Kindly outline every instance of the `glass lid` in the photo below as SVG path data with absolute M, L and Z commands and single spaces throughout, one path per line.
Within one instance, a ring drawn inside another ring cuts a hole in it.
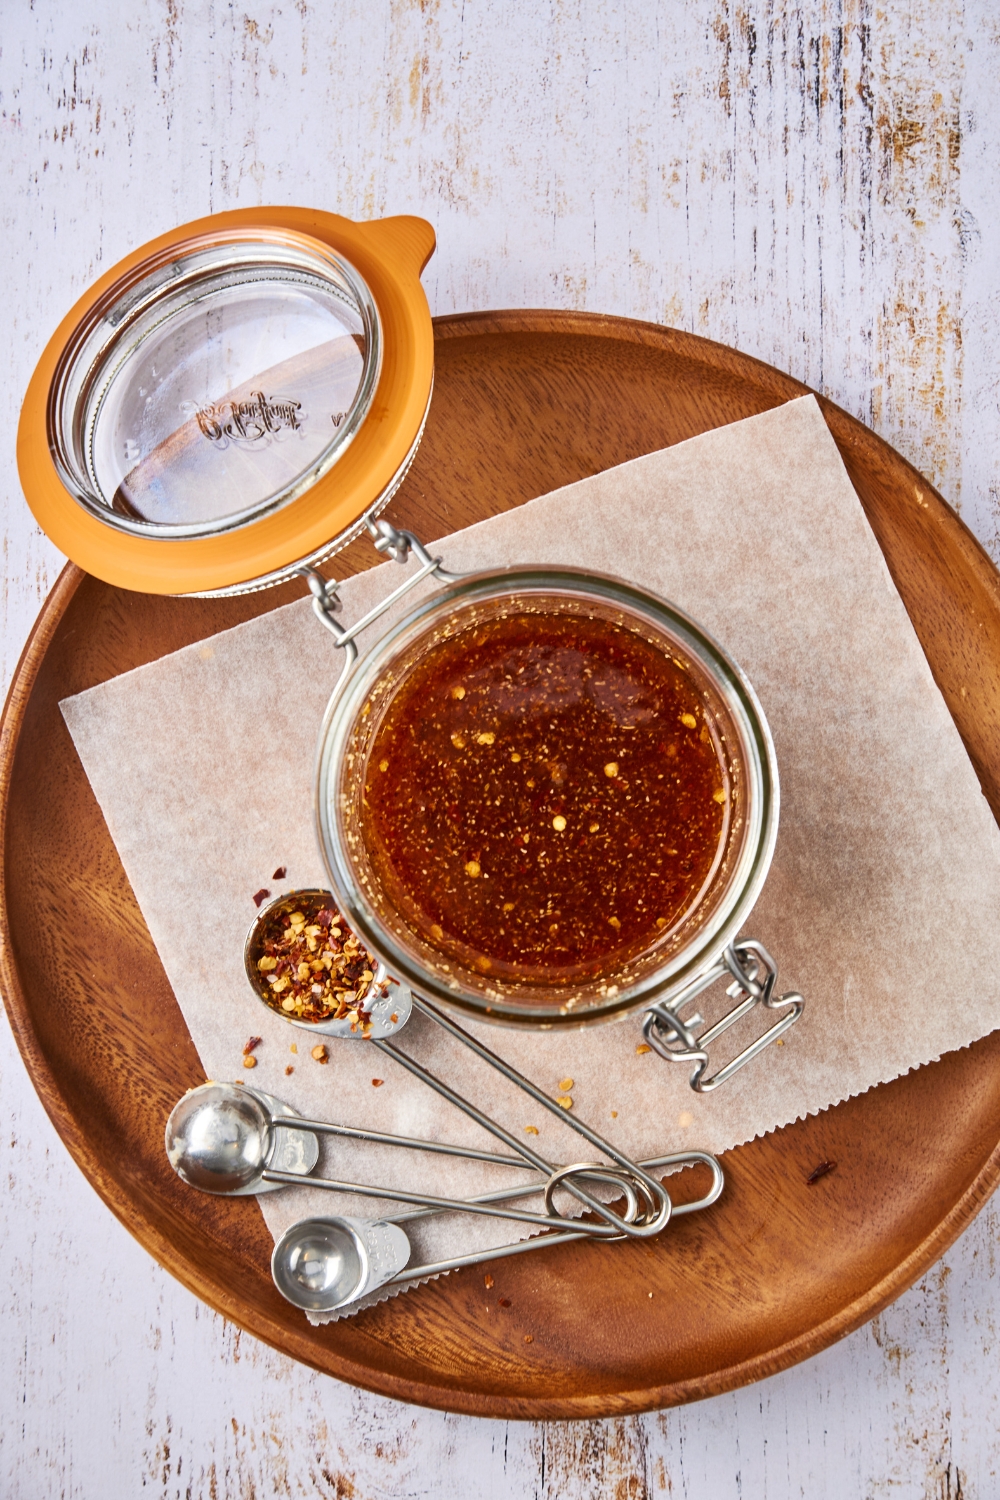
M 52 385 L 48 417 L 49 443 L 61 479 L 77 502 L 108 525 L 131 534 L 169 538 L 204 538 L 245 525 L 289 502 L 317 482 L 348 447 L 370 408 L 382 363 L 382 335 L 376 306 L 365 282 L 349 263 L 319 242 L 255 229 L 252 236 L 207 236 L 173 248 L 112 289 L 69 342 Z

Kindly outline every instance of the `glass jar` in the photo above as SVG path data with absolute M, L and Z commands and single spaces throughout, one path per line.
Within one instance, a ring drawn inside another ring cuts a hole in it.
M 409 610 L 347 674 L 330 708 L 320 743 L 316 821 L 332 889 L 355 931 L 391 972 L 420 992 L 478 1019 L 529 1027 L 577 1026 L 669 999 L 712 964 L 736 937 L 753 906 L 771 863 L 778 821 L 778 775 L 771 736 L 757 698 L 740 668 L 697 624 L 671 604 L 618 579 L 570 570 L 517 568 L 462 578 Z M 443 643 L 489 621 L 534 615 L 602 623 L 614 630 L 630 632 L 681 668 L 694 688 L 722 770 L 725 798 L 721 829 L 708 876 L 670 925 L 649 939 L 611 953 L 597 972 L 540 964 L 529 973 L 497 962 L 443 933 L 377 861 L 365 829 L 365 794 L 376 737 L 396 696 L 412 674 Z

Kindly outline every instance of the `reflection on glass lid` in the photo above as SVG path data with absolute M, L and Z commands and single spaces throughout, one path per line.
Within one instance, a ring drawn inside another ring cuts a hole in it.
M 111 295 L 70 343 L 55 381 L 49 419 L 50 442 L 63 481 L 81 504 L 109 524 L 130 532 L 163 537 L 204 537 L 254 520 L 303 493 L 339 458 L 361 424 L 371 404 L 382 360 L 378 313 L 367 287 L 354 268 L 319 243 L 264 239 L 258 232 L 253 239 L 191 246 Z

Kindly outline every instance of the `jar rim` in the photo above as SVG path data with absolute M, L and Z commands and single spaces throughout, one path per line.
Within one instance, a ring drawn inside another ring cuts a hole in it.
M 332 697 L 320 735 L 315 786 L 315 812 L 320 849 L 333 890 L 359 936 L 395 976 L 443 1006 L 478 1020 L 535 1029 L 579 1026 L 665 1001 L 706 970 L 738 935 L 756 901 L 769 870 L 777 836 L 780 797 L 776 754 L 764 712 L 745 673 L 722 646 L 681 608 L 627 581 L 596 572 L 554 567 L 514 567 L 471 574 L 428 596 L 389 627 L 352 669 Z M 715 910 L 686 943 L 628 985 L 606 985 L 604 995 L 566 1006 L 565 989 L 553 988 L 552 1005 L 535 1001 L 519 1004 L 494 993 L 487 1002 L 482 993 L 416 959 L 394 936 L 363 889 L 344 823 L 340 779 L 354 727 L 387 667 L 466 605 L 498 603 L 506 596 L 533 594 L 615 607 L 678 640 L 722 700 L 739 738 L 746 784 L 743 837 L 726 890 Z

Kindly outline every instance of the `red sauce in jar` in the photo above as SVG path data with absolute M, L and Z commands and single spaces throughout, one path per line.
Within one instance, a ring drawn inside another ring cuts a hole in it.
M 388 894 L 433 946 L 488 973 L 568 982 L 649 948 L 691 910 L 713 870 L 725 832 L 727 787 L 724 759 L 690 673 L 661 649 L 622 625 L 570 615 L 523 613 L 489 620 L 436 645 L 409 673 L 393 697 L 373 740 L 365 778 L 364 835 L 372 863 Z

